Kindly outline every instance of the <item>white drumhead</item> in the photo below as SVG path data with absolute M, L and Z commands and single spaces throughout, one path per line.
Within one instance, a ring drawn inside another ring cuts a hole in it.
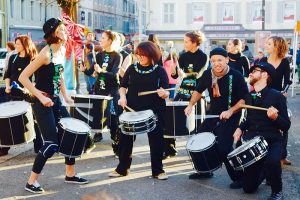
M 0 106 L 0 118 L 4 118 L 18 116 L 18 115 L 26 113 L 29 108 L 30 108 L 30 104 L 28 102 L 22 101 L 11 101 L 9 102 L 1 103 Z
M 151 118 L 151 117 L 155 115 L 154 114 L 152 110 L 144 110 L 146 111 L 130 112 L 126 112 L 121 114 L 119 118 L 119 119 L 121 122 L 132 121 L 132 122 L 139 121 L 143 121 L 143 120 Z
M 73 118 L 70 117 L 66 118 L 61 118 L 59 122 L 64 130 L 68 130 L 75 133 L 88 133 L 90 131 L 90 127 L 84 122 L 80 120 Z
M 113 98 L 109 96 L 97 95 L 91 95 L 77 94 L 73 95 L 75 94 L 71 95 L 71 97 L 76 98 L 92 99 L 101 99 L 110 100 Z
M 167 103 L 166 101 L 166 106 L 188 106 L 189 104 L 189 102 L 187 101 L 168 101 Z
M 236 155 L 242 152 L 243 152 L 251 147 L 262 140 L 259 138 L 261 137 L 257 136 L 255 137 L 249 141 L 248 141 L 244 143 L 240 146 L 238 147 L 228 154 L 228 157 L 231 157 L 232 155 Z
M 213 144 L 215 140 L 215 135 L 213 133 L 207 132 L 203 132 L 195 135 L 188 139 L 186 147 L 189 151 L 196 151 L 200 150 L 205 149 Z

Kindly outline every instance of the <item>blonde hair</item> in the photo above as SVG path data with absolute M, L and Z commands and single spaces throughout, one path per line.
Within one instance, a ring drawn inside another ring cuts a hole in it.
M 271 39 L 273 40 L 274 46 L 276 48 L 277 52 L 277 57 L 282 59 L 283 58 L 284 58 L 288 51 L 288 45 L 285 39 L 279 36 L 272 36 L 268 38 L 268 40 Z

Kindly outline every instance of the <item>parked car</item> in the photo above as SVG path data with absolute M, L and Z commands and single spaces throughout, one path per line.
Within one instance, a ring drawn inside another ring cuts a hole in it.
M 3 75 L 3 71 L 5 63 L 6 56 L 8 52 L 7 51 L 5 48 L 0 48 L 0 75 L 2 76 Z

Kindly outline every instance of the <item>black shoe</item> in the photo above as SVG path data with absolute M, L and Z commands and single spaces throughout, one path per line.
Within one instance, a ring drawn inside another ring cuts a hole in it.
M 6 152 L 4 152 L 0 150 L 0 157 L 3 156 L 4 156 L 8 155 L 8 151 Z
M 189 175 L 189 179 L 201 179 L 212 178 L 213 177 L 213 173 L 211 172 L 209 173 L 196 173 Z
M 0 157 L 3 156 L 9 155 L 8 154 L 8 152 L 10 148 L 8 147 L 0 147 Z
M 267 199 L 269 200 L 283 200 L 284 198 L 282 191 L 278 192 L 272 192 L 271 196 Z
M 85 179 L 80 177 L 81 176 L 76 175 L 72 177 L 70 177 L 66 176 L 65 178 L 65 182 L 67 183 L 82 184 L 87 184 L 88 182 L 89 181 Z
M 95 134 L 95 135 L 93 139 L 95 143 L 100 142 L 104 139 L 103 138 L 102 133 L 99 133 Z
M 26 184 L 25 189 L 26 190 L 33 193 L 38 194 L 43 193 L 44 191 L 41 187 L 38 182 L 35 182 L 35 183 L 31 185 L 28 183 Z
M 178 154 L 176 153 L 173 153 L 169 154 L 164 154 L 163 156 L 163 160 L 173 157 L 174 157 Z
M 231 189 L 239 189 L 243 187 L 243 182 L 241 181 L 235 181 L 231 183 L 230 186 Z

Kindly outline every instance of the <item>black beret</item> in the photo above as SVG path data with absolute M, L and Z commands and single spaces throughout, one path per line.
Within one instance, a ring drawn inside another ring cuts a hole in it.
M 228 57 L 228 55 L 227 51 L 223 48 L 214 48 L 210 53 L 210 58 L 214 55 L 221 55 L 225 57 Z

